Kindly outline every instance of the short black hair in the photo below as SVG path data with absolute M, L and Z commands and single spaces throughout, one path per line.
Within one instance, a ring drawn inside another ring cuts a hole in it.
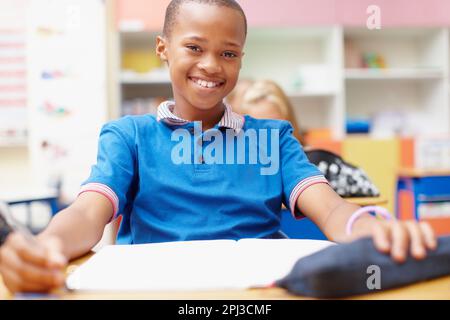
M 244 20 L 245 32 L 245 37 L 247 34 L 247 19 L 245 14 L 242 8 L 237 1 L 233 0 L 172 0 L 169 4 L 166 10 L 163 30 L 163 34 L 165 37 L 169 37 L 176 22 L 176 19 L 179 12 L 179 8 L 185 3 L 192 2 L 203 4 L 207 4 L 211 5 L 228 7 L 237 11 L 241 14 Z

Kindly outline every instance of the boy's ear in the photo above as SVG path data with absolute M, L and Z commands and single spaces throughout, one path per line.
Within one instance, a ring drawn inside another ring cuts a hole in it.
M 156 41 L 156 53 L 159 58 L 163 61 L 168 61 L 167 52 L 167 41 L 164 37 L 160 36 L 157 36 Z

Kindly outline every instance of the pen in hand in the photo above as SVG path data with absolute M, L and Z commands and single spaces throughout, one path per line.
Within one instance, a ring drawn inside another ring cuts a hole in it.
M 63 253 L 63 249 L 61 241 L 57 236 L 49 235 L 44 235 L 34 236 L 26 226 L 18 222 L 13 216 L 7 205 L 0 203 L 0 219 L 1 229 L 0 235 L 3 240 L 0 250 L 0 271 L 5 285 L 11 293 L 26 292 L 34 292 L 47 293 L 64 285 L 65 279 L 65 268 L 67 265 L 67 260 Z
M 34 236 L 28 228 L 24 226 L 14 218 L 7 204 L 0 202 L 0 219 L 2 219 L 5 236 L 9 233 L 14 232 L 12 231 L 18 232 L 24 236 L 31 244 L 36 244 L 36 240 Z
M 50 243 L 39 243 L 35 235 L 25 226 L 14 218 L 8 206 L 4 203 L 0 201 L 0 218 L 3 222 L 4 227 L 5 231 L 2 231 L 4 242 L 9 233 L 16 232 L 23 236 L 23 237 L 32 248 L 37 249 L 42 248 L 42 249 L 46 248 L 47 252 L 48 266 L 52 267 L 56 265 L 64 266 L 67 262 L 58 252 L 55 256 L 55 250 L 48 249 L 51 248 L 49 247 L 55 248 L 55 244 L 53 241 L 50 246 Z

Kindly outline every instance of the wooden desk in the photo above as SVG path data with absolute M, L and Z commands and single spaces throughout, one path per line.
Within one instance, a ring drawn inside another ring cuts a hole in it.
M 225 291 L 191 292 L 169 292 L 127 293 L 102 293 L 70 292 L 63 290 L 55 291 L 52 296 L 64 300 L 115 300 L 119 299 L 130 300 L 139 300 L 143 299 L 150 300 L 154 299 L 161 300 L 308 300 L 312 298 L 291 295 L 283 289 L 277 288 L 270 288 L 266 289 L 253 289 L 247 290 Z M 445 277 L 412 285 L 398 289 L 395 289 L 382 292 L 375 292 L 371 294 L 352 297 L 348 299 L 355 300 L 387 300 L 410 299 L 441 300 L 450 300 L 450 276 Z M 68 271 L 81 264 L 89 258 L 93 254 L 89 254 L 71 263 L 67 269 Z M 0 299 L 10 299 L 13 298 L 9 295 L 0 278 Z
M 386 205 L 388 202 L 387 198 L 383 197 L 384 196 L 380 196 L 378 197 L 365 197 L 347 198 L 343 198 L 347 201 L 354 204 L 361 206 L 371 206 Z

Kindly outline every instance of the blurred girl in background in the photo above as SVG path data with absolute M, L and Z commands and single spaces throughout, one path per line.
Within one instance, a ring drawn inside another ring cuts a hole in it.
M 246 114 L 259 119 L 273 119 L 286 120 L 290 122 L 294 130 L 294 135 L 304 147 L 305 145 L 304 140 L 294 114 L 293 108 L 289 99 L 279 85 L 270 80 L 259 80 L 247 86 L 246 90 L 235 93 L 242 95 L 242 97 L 239 104 L 233 105 L 233 101 L 230 101 L 232 107 L 234 111 L 242 114 Z M 236 103 L 236 98 L 233 99 Z

